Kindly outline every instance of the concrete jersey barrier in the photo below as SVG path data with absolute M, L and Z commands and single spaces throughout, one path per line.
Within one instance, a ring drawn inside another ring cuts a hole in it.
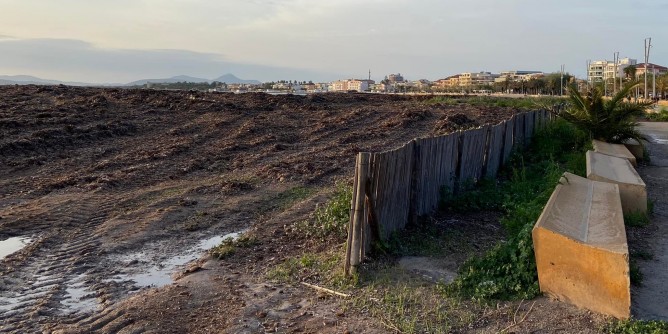
M 646 185 L 640 176 L 627 159 L 607 155 L 591 151 L 586 152 L 587 179 L 604 182 L 614 183 L 618 185 L 619 189 L 622 207 L 624 214 L 636 212 L 647 213 L 647 196 Z
M 620 144 L 612 144 L 594 139 L 592 142 L 593 147 L 595 152 L 617 157 L 628 159 L 633 166 L 637 166 L 636 158 L 624 145 Z
M 629 257 L 621 203 L 619 195 L 619 187 L 615 184 L 589 180 L 569 173 L 565 173 L 554 191 L 532 231 L 540 289 L 544 292 L 560 300 L 594 311 L 620 318 L 628 318 L 630 314 L 630 294 Z

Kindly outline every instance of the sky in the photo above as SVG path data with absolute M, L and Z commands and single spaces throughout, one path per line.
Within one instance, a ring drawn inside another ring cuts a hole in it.
M 244 79 L 325 81 L 347 78 L 366 78 L 370 69 L 372 79 L 379 80 L 389 73 L 401 73 L 408 79 L 437 79 L 462 72 L 521 70 L 559 71 L 561 64 L 569 72 L 584 78 L 587 60 L 613 59 L 613 52 L 620 51 L 620 56 L 644 60 L 644 38 L 652 37 L 651 62 L 668 66 L 668 30 L 665 25 L 668 12 L 668 1 L 662 0 L 540 0 L 268 0 L 0 0 L 0 75 L 32 75 L 47 79 L 99 83 L 123 83 L 141 79 L 187 75 L 211 79 L 230 72 Z

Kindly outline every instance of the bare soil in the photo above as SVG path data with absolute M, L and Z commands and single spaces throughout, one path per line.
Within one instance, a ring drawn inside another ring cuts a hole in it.
M 0 240 L 15 236 L 32 237 L 33 243 L 0 261 L 0 332 L 117 333 L 249 333 L 282 332 L 336 333 L 346 332 L 385 333 L 395 331 L 377 318 L 349 307 L 340 299 L 318 293 L 299 284 L 279 284 L 265 278 L 267 271 L 288 259 L 309 252 L 321 252 L 339 248 L 342 240 L 308 240 L 291 226 L 307 218 L 317 204 L 325 202 L 335 180 L 350 180 L 356 152 L 392 149 L 416 137 L 433 135 L 503 120 L 518 111 L 510 109 L 424 104 L 425 97 L 386 96 L 365 94 L 332 94 L 301 96 L 243 95 L 172 91 L 78 88 L 62 86 L 1 86 L 0 97 Z M 480 307 L 477 318 L 458 332 L 540 332 L 595 332 L 602 319 L 597 316 L 541 297 L 521 324 L 509 327 L 532 304 L 500 303 L 493 307 Z M 257 244 L 224 260 L 214 260 L 203 252 L 211 238 L 242 231 L 257 237 Z M 490 228 L 470 228 L 473 243 Z M 406 269 L 411 280 L 424 280 L 424 274 Z M 461 255 L 445 269 L 452 271 L 465 257 Z

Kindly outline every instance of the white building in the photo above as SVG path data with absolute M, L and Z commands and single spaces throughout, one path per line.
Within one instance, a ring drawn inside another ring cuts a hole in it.
M 590 62 L 588 70 L 588 82 L 593 83 L 607 81 L 614 79 L 618 79 L 625 76 L 624 73 L 624 69 L 628 67 L 637 65 L 637 59 L 631 59 L 627 57 L 618 60 L 618 62 L 604 60 L 594 61 Z
M 498 83 L 500 82 L 504 82 L 508 80 L 518 82 L 524 81 L 528 81 L 532 78 L 536 78 L 539 77 L 544 76 L 544 73 L 540 71 L 524 71 L 516 70 L 514 71 L 507 71 L 501 72 L 497 78 L 496 77 L 494 81 Z
M 364 92 L 369 90 L 371 85 L 375 83 L 373 80 L 367 80 L 349 79 L 347 80 L 340 80 L 330 83 L 329 91 L 340 92 L 355 91 L 360 92 Z

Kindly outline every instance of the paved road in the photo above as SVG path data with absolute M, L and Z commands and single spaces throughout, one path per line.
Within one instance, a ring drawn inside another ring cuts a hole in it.
M 639 265 L 644 277 L 642 286 L 633 289 L 632 300 L 632 312 L 637 319 L 668 320 L 668 195 L 668 145 L 668 123 L 646 123 L 642 122 L 638 129 L 649 138 L 650 165 L 638 167 L 638 172 L 646 183 L 649 198 L 654 201 L 654 213 L 652 220 L 651 235 L 646 239 L 648 248 L 654 255 L 653 259 L 648 261 L 639 261 Z

